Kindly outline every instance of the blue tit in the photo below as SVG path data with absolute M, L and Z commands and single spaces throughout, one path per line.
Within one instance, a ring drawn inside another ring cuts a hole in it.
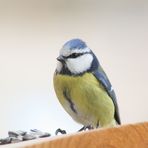
M 100 127 L 113 127 L 117 125 L 117 124 L 121 124 L 116 96 L 111 84 L 107 76 L 101 66 L 97 58 L 91 49 L 87 46 L 85 42 L 79 39 L 72 39 L 64 44 L 61 50 L 60 49 L 60 54 L 58 58 L 57 57 L 58 62 L 54 76 L 54 88 L 58 99 L 61 104 L 68 114 L 77 122 L 81 124 L 85 127 L 91 127 L 95 128 Z

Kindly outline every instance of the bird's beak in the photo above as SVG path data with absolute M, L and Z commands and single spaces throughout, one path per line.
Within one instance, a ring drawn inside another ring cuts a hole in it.
M 60 55 L 61 56 L 57 57 L 57 60 L 61 62 L 61 63 L 65 63 L 65 58 L 64 57 Z

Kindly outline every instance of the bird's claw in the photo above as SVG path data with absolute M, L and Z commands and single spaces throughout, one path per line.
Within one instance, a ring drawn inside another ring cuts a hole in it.
M 66 134 L 66 131 L 59 128 L 55 131 L 55 135 L 58 135 L 58 133 L 65 134 Z
M 79 128 L 78 132 L 85 131 L 88 129 L 89 130 L 93 129 L 94 128 L 90 125 L 86 126 L 83 126 L 80 130 Z

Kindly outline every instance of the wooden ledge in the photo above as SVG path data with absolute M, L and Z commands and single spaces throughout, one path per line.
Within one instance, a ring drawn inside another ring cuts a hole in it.
M 23 142 L 15 144 L 11 144 L 3 146 L 1 147 L 16 148 L 148 148 L 148 121 L 144 123 L 132 124 L 120 126 L 115 128 L 101 129 L 94 130 L 78 133 L 67 135 L 58 136 L 50 138 L 38 139 L 30 141 Z

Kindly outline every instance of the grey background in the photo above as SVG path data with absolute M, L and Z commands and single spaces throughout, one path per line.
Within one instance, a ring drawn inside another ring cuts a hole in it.
M 148 60 L 148 2 L 141 0 L 58 0 L 0 0 L 0 135 L 7 135 L 7 130 L 28 130 L 32 128 L 36 128 L 53 133 L 59 127 L 66 129 L 69 132 L 73 132 L 82 127 L 74 122 L 59 104 L 54 92 L 52 79 L 56 63 L 56 58 L 62 45 L 68 40 L 74 38 L 80 38 L 86 41 L 88 45 L 96 54 L 99 59 L 112 83 L 118 97 L 118 101 L 120 109 L 121 119 L 124 124 L 131 123 L 140 122 L 148 120 L 148 92 L 147 94 L 148 70 L 147 66 Z

